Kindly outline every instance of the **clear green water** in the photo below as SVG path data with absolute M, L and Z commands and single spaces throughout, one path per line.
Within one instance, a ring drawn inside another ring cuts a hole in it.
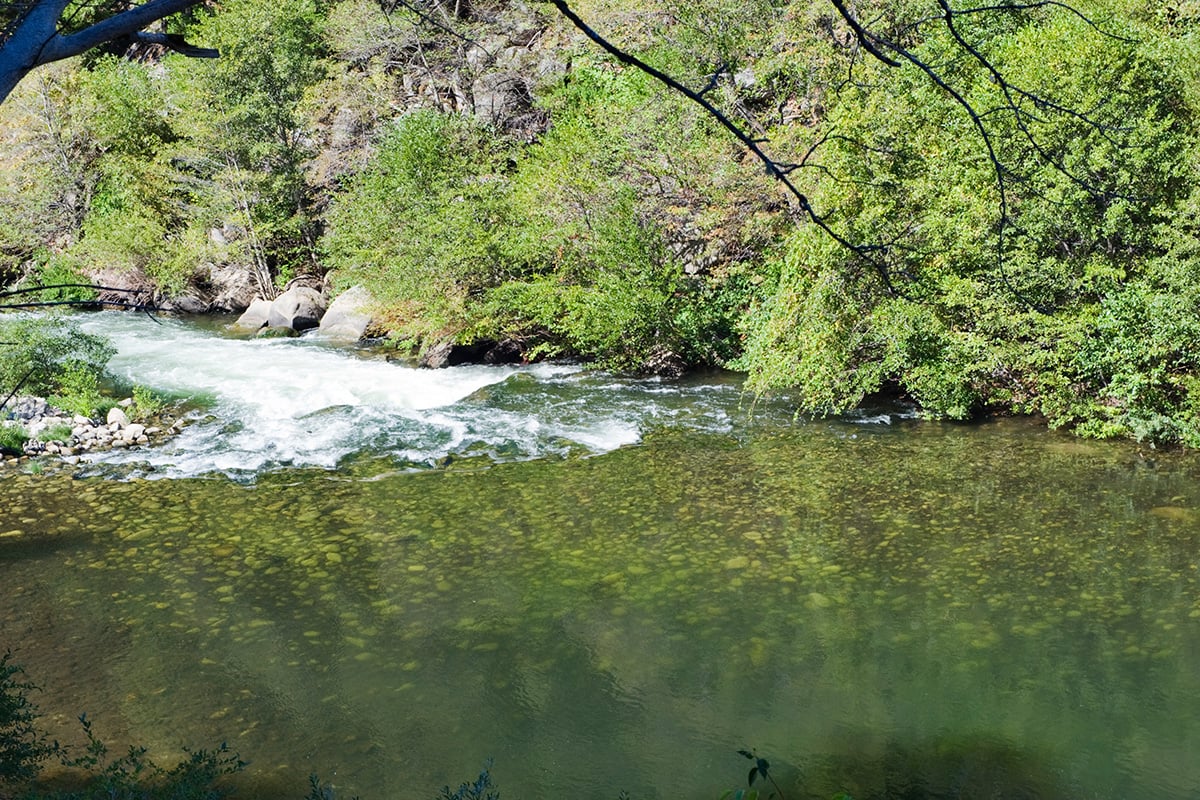
M 0 634 L 44 691 L 37 699 L 57 734 L 70 738 L 75 715 L 85 710 L 110 740 L 147 742 L 161 756 L 227 739 L 251 763 L 243 796 L 300 798 L 311 770 L 363 800 L 431 798 L 442 785 L 471 778 L 487 757 L 505 798 L 713 798 L 743 783 L 747 764 L 735 750 L 752 747 L 771 759 L 789 798 L 827 797 L 843 789 L 860 798 L 1197 798 L 1200 790 L 1200 463 L 1192 456 L 1161 456 L 1128 445 L 1081 443 L 1022 421 L 967 427 L 910 422 L 879 427 L 816 423 L 762 429 L 737 439 L 701 432 L 667 432 L 601 456 L 399 474 L 282 472 L 245 487 L 221 478 L 121 482 L 5 473 L 0 481 Z

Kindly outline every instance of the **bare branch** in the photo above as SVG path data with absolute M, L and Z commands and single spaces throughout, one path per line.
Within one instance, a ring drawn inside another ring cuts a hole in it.
M 785 169 L 762 150 L 758 141 L 743 131 L 701 94 L 690 89 L 670 76 L 617 47 L 601 36 L 572 11 L 564 0 L 550 0 L 557 10 L 590 39 L 620 62 L 636 68 L 699 105 L 743 144 L 764 166 L 767 175 L 782 183 L 811 221 L 840 245 L 864 260 L 873 267 L 889 293 L 893 295 L 899 294 L 892 282 L 886 265 L 872 255 L 880 247 L 856 245 L 834 230 L 821 215 L 817 214 L 807 196 L 792 183 Z

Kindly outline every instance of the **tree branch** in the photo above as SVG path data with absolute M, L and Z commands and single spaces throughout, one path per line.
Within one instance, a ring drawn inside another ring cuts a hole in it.
M 204 0 L 151 0 L 143 4 L 117 14 L 76 33 L 68 35 L 56 34 L 48 40 L 36 65 L 59 60 L 81 54 L 108 41 L 136 34 L 151 23 L 170 15 L 199 5 Z M 59 4 L 63 0 L 54 0 Z
M 871 265 L 879 276 L 889 294 L 898 295 L 886 265 L 871 254 L 880 248 L 874 246 L 856 245 L 834 230 L 821 215 L 817 214 L 806 195 L 793 184 L 788 176 L 789 169 L 774 160 L 761 149 L 758 141 L 743 131 L 701 94 L 690 89 L 668 75 L 615 46 L 595 31 L 570 9 L 565 0 L 550 0 L 557 10 L 590 39 L 619 61 L 640 70 L 699 105 L 743 144 L 764 166 L 767 174 L 781 183 L 796 200 L 809 219 L 840 245 Z

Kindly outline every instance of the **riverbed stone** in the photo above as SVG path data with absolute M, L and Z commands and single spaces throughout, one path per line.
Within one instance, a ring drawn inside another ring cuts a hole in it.
M 302 331 L 317 327 L 326 309 L 326 303 L 321 294 L 313 289 L 305 287 L 293 287 L 282 294 L 272 302 L 268 317 L 268 324 L 273 327 L 287 327 L 298 331 Z
M 354 286 L 341 294 L 332 302 L 321 319 L 318 332 L 325 337 L 350 341 L 356 341 L 362 338 L 372 322 L 370 308 L 374 302 L 369 292 L 363 286 Z
M 110 427 L 115 424 L 121 427 L 129 424 L 129 419 L 125 411 L 118 407 L 111 408 L 107 414 L 106 421 Z

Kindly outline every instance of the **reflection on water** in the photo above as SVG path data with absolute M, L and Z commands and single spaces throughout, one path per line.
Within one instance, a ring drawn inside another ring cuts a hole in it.
M 1145 461 L 1132 446 L 1077 442 L 1017 421 L 970 427 L 907 422 L 888 426 L 813 423 L 759 430 L 744 438 L 676 430 L 648 436 L 641 445 L 582 460 L 524 462 L 347 480 L 325 472 L 275 473 L 249 488 L 218 479 L 115 483 L 6 475 L 0 486 L 0 642 L 20 643 L 18 659 L 47 691 L 37 699 L 61 734 L 85 710 L 103 735 L 148 743 L 160 754 L 228 739 L 251 764 L 250 776 L 264 795 L 299 797 L 311 770 L 365 800 L 423 798 L 473 775 L 488 756 L 506 798 L 715 798 L 746 780 L 739 747 L 769 756 L 789 798 L 827 798 L 844 789 L 857 798 L 1196 798 L 1200 792 L 1200 725 L 1200 467 L 1187 456 Z

